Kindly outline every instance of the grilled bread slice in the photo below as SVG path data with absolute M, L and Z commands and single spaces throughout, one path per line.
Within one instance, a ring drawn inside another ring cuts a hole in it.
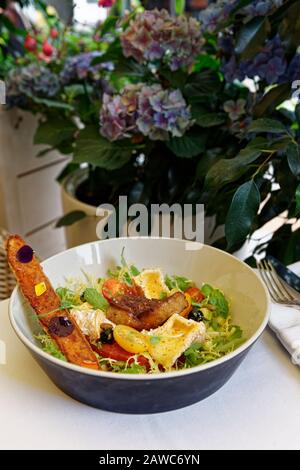
M 19 250 L 26 246 L 25 242 L 19 235 L 14 235 L 9 237 L 6 243 L 7 257 L 10 265 L 15 275 L 21 290 L 25 298 L 30 304 L 36 313 L 45 332 L 53 338 L 68 361 L 74 364 L 93 369 L 99 369 L 97 359 L 90 345 L 73 319 L 72 319 L 67 310 L 58 310 L 60 307 L 60 299 L 43 270 L 35 254 L 29 262 L 23 262 L 19 261 L 18 256 Z M 42 287 L 39 292 L 38 287 Z

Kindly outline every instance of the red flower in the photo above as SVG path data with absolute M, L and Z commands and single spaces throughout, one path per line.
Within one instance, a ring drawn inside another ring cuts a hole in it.
M 57 29 L 51 29 L 50 32 L 50 36 L 52 39 L 56 39 L 59 35 L 59 33 Z
M 43 44 L 43 48 L 42 49 L 45 56 L 50 57 L 53 55 L 54 49 L 52 45 L 46 40 Z
M 98 6 L 100 7 L 107 8 L 112 7 L 115 2 L 115 0 L 99 0 L 98 2 Z
M 25 49 L 31 52 L 32 52 L 36 51 L 37 47 L 37 43 L 36 39 L 29 35 L 27 35 L 25 39 L 24 44 Z

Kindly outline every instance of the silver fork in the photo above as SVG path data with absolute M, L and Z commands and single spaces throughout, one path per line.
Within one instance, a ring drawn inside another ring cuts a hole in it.
M 256 260 L 257 267 L 262 278 L 267 287 L 271 297 L 274 302 L 298 308 L 300 308 L 300 300 L 293 296 L 277 273 L 271 262 L 265 259 L 260 261 Z

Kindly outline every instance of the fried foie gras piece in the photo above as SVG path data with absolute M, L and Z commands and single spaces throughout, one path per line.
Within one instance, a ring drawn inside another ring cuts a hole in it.
M 183 292 L 177 292 L 163 300 L 146 299 L 145 297 L 137 296 L 129 296 L 123 295 L 111 300 L 110 303 L 111 304 L 106 313 L 107 318 L 114 323 L 126 325 L 134 328 L 140 331 L 144 329 L 148 330 L 156 328 L 160 326 L 170 317 L 174 314 L 179 314 L 185 310 L 188 306 L 188 303 Z
M 21 237 L 15 235 L 9 237 L 6 243 L 7 258 L 18 282 L 21 290 L 24 296 L 36 313 L 45 332 L 51 336 L 67 359 L 74 364 L 93 369 L 99 369 L 97 359 L 89 343 L 75 322 L 70 316 L 68 310 L 60 310 L 60 299 L 44 272 L 36 256 L 34 255 L 32 250 Z

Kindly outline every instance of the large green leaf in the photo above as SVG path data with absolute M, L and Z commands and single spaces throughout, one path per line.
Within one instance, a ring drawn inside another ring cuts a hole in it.
M 116 24 L 119 19 L 117 16 L 108 16 L 101 26 L 100 30 L 101 34 L 101 36 L 103 36 L 111 31 L 114 32 L 116 28 Z
M 75 125 L 68 119 L 63 117 L 55 116 L 49 116 L 47 120 L 40 122 L 37 128 L 34 138 L 34 144 L 41 144 L 48 145 L 53 148 L 57 148 L 63 141 L 73 141 L 74 134 L 77 129 Z M 40 153 L 40 156 L 44 155 L 46 153 Z
M 295 176 L 299 178 L 300 178 L 300 146 L 296 143 L 292 142 L 288 145 L 287 150 L 288 163 L 290 168 L 290 169 Z
M 183 137 L 175 137 L 171 138 L 167 143 L 167 147 L 177 156 L 183 158 L 191 158 L 203 152 L 205 145 L 207 137 L 206 133 L 200 130 L 196 133 L 195 131 L 186 133 Z
M 297 48 L 300 42 L 300 2 L 298 0 L 293 4 L 285 9 L 283 17 L 279 27 L 279 33 L 281 38 L 285 39 L 287 43 L 290 47 Z
M 129 140 L 112 142 L 109 141 L 100 135 L 98 128 L 95 126 L 88 126 L 80 132 L 79 136 L 76 142 L 74 153 L 74 163 L 82 163 L 86 162 L 105 169 L 110 170 L 116 169 L 121 167 L 129 161 L 132 155 L 134 148 Z
M 254 220 L 258 211 L 260 203 L 260 194 L 256 184 L 252 179 L 238 188 L 233 197 L 232 202 L 227 215 L 225 226 L 225 233 L 228 244 L 228 249 L 230 250 L 241 245 L 245 240 L 251 229 Z
M 286 133 L 287 131 L 286 127 L 279 121 L 273 119 L 265 118 L 261 118 L 252 122 L 250 126 L 249 127 L 249 132 L 264 132 L 278 134 L 282 133 Z
M 95 65 L 101 63 L 111 61 L 117 61 L 117 63 L 121 56 L 122 58 L 122 49 L 120 39 L 115 39 L 108 47 L 106 51 L 102 56 L 98 56 L 93 59 L 91 63 L 91 65 Z
M 68 111 L 72 111 L 74 110 L 73 106 L 69 105 L 69 104 L 58 101 L 43 98 L 39 98 L 33 95 L 31 97 L 34 102 L 45 106 L 48 108 L 63 109 Z
M 243 25 L 238 36 L 236 45 L 235 49 L 236 53 L 242 57 L 242 59 L 248 59 L 254 56 L 260 49 L 265 40 L 270 29 L 270 24 L 267 18 L 263 17 L 256 17 Z
M 75 210 L 75 211 L 70 212 L 59 219 L 56 224 L 56 228 L 59 228 L 65 226 L 69 226 L 87 217 L 87 214 L 84 212 L 79 210 Z
M 205 96 L 215 94 L 219 90 L 221 83 L 219 75 L 216 71 L 210 69 L 206 70 L 203 70 L 190 76 L 188 81 L 184 87 L 183 91 L 184 95 L 188 98 L 190 102 L 197 102 L 198 99 L 202 99 L 204 95 Z
M 291 87 L 290 83 L 283 83 L 270 89 L 263 97 L 254 107 L 254 117 L 259 118 L 266 114 L 270 114 L 272 112 L 283 102 L 290 97 L 291 93 Z
M 225 113 L 210 112 L 202 108 L 196 107 L 192 107 L 192 116 L 194 120 L 195 118 L 196 123 L 201 127 L 209 128 L 210 127 L 218 126 L 226 122 L 227 117 Z
M 211 167 L 206 176 L 205 181 L 205 187 L 207 190 L 211 188 L 219 189 L 228 183 L 233 182 L 240 178 L 244 173 L 248 171 L 250 164 L 254 162 L 261 156 L 262 150 L 254 145 L 252 147 L 251 145 L 240 151 L 236 157 L 229 159 L 222 159 L 218 161 Z

